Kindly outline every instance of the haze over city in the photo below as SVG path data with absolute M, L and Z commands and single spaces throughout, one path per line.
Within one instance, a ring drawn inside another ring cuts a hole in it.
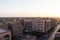
M 60 17 L 60 10 L 59 12 L 60 8 L 60 0 L 0 0 L 0 17 Z

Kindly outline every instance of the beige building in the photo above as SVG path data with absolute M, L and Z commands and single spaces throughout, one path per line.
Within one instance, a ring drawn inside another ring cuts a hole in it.
M 11 31 L 3 29 L 0 28 L 0 40 L 11 40 Z
M 55 19 L 51 18 L 43 18 L 35 17 L 37 18 L 33 17 L 29 18 L 31 17 L 29 17 L 25 17 L 27 18 L 22 18 L 20 19 L 24 20 L 24 27 L 28 27 L 29 30 L 32 26 L 33 31 L 42 32 L 46 32 L 52 28 L 56 25 L 56 23 Z
M 51 28 L 55 27 L 56 23 L 55 19 L 46 19 L 40 18 L 42 19 L 38 18 L 34 20 L 33 23 L 33 30 L 37 31 L 38 32 L 44 32 L 44 33 L 51 29 Z
M 46 30 L 44 29 L 45 27 L 45 20 L 41 19 L 35 19 L 33 22 L 33 26 L 32 26 L 34 31 L 41 32 L 44 32 Z M 44 30 L 44 31 L 43 31 L 43 30 Z

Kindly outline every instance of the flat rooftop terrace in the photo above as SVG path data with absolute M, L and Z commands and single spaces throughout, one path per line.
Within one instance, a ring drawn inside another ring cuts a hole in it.
M 0 35 L 2 33 L 9 32 L 11 31 L 4 29 L 0 28 Z

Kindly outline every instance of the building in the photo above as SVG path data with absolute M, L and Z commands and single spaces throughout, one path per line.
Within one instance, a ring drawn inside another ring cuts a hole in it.
M 11 30 L 12 35 L 14 39 L 18 39 L 16 37 L 24 35 L 23 34 L 23 29 L 22 25 L 20 21 L 10 22 L 8 20 L 8 30 Z
M 52 20 L 46 20 L 45 23 L 45 30 L 46 32 L 51 29 L 51 24 Z
M 32 29 L 32 31 L 43 32 L 44 33 L 51 29 L 52 28 L 56 26 L 56 20 L 52 18 L 43 18 L 35 17 L 37 18 L 33 17 L 27 17 L 23 18 L 20 18 L 24 20 L 24 27 L 28 29 Z M 26 29 L 26 31 L 27 31 L 27 30 Z
M 56 22 L 54 21 L 55 19 L 53 20 L 52 19 L 37 19 L 35 20 L 35 24 L 34 27 L 36 27 L 36 30 L 44 33 L 46 32 L 52 28 L 55 27 L 56 24 L 55 24 Z M 36 25 L 36 26 L 35 26 Z
M 37 19 L 34 19 L 32 28 L 34 29 L 32 30 L 39 32 L 44 32 L 46 30 L 44 29 L 45 27 L 45 20 L 36 18 Z M 44 30 L 44 31 L 43 31 L 43 30 Z
M 21 40 L 36 40 L 36 36 L 30 35 L 26 35 L 26 37 Z
M 0 40 L 11 40 L 11 31 L 3 29 L 0 28 Z
M 29 17 L 28 19 L 25 19 L 24 22 L 24 31 L 27 32 L 32 32 L 33 31 L 32 28 L 32 21 Z
M 34 17 L 22 17 L 18 18 L 2 18 L 2 20 L 4 21 L 0 22 L 0 28 L 2 28 L 6 29 L 11 30 L 11 35 L 14 36 L 14 37 L 19 39 L 23 34 L 23 32 L 29 32 L 30 33 L 36 31 L 36 32 L 40 32 L 43 33 L 41 32 L 45 33 L 52 28 L 55 27 L 56 23 L 56 20 L 52 18 L 46 18 Z
M 0 28 L 6 29 L 11 31 L 12 39 L 14 36 L 14 40 L 17 36 L 21 36 L 23 33 L 23 28 L 21 22 L 21 20 L 20 22 L 18 18 L 2 18 L 3 20 L 2 21 L 4 22 L 0 22 Z

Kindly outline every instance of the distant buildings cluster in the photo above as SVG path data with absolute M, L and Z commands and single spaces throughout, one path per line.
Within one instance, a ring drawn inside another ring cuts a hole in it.
M 20 18 L 0 18 L 0 28 L 6 29 L 11 31 L 12 39 L 15 38 L 17 38 L 22 36 L 23 34 L 23 32 L 30 32 L 30 33 L 34 31 L 39 32 L 45 33 L 52 28 L 56 26 L 57 22 L 56 19 L 52 18 L 46 18 L 34 17 L 22 17 Z M 18 39 L 13 39 L 16 40 Z M 19 38 L 19 39 L 20 39 L 21 38 Z M 31 40 L 32 40 L 32 39 L 31 38 Z

